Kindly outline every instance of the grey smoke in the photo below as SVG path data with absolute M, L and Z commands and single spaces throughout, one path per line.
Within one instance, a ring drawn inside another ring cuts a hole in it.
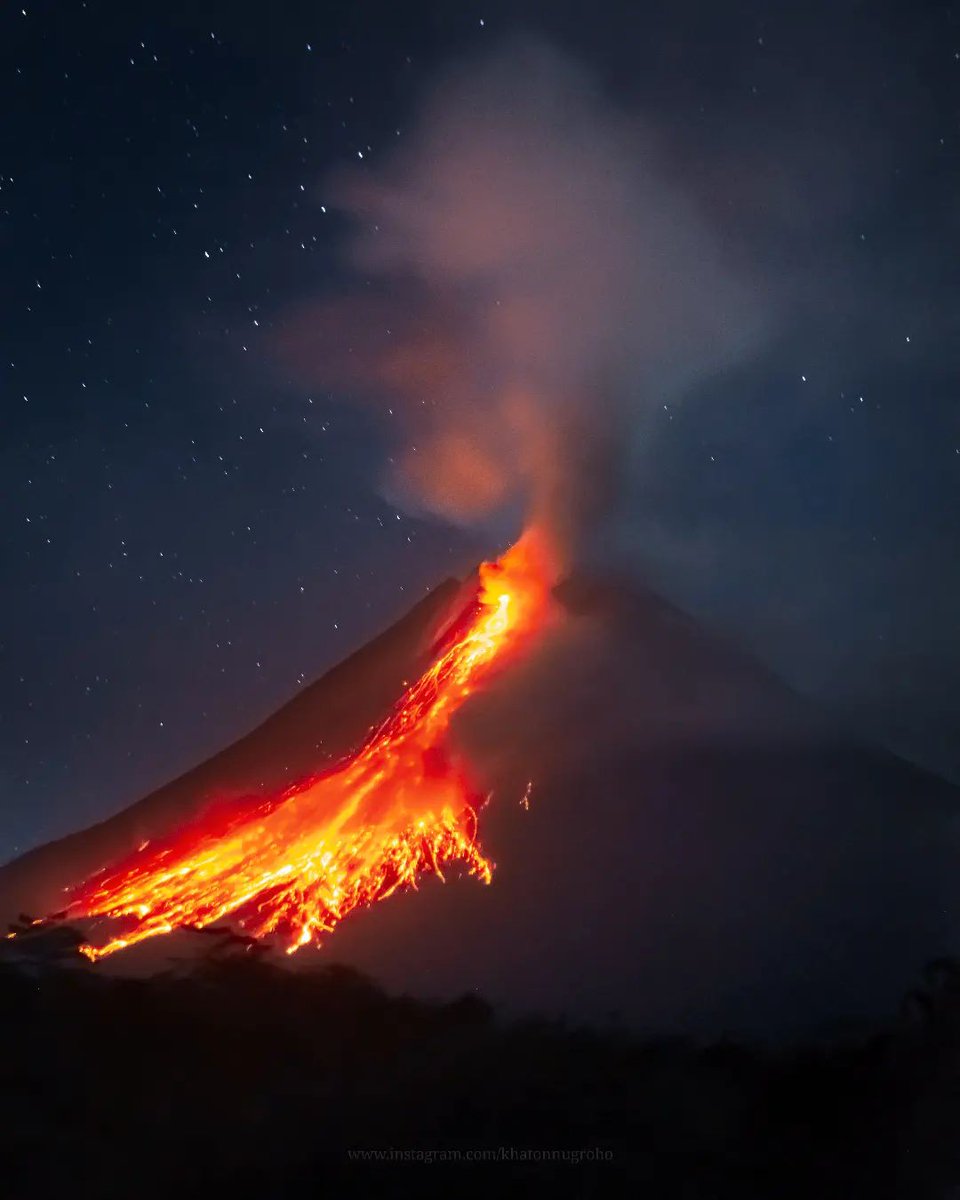
M 424 100 L 412 131 L 382 163 L 340 175 L 324 192 L 354 219 L 348 258 L 367 285 L 362 296 L 312 314 L 305 328 L 314 361 L 329 378 L 377 397 L 403 419 L 384 487 L 406 507 L 472 523 L 521 505 L 571 539 L 591 510 L 606 503 L 618 469 L 635 468 L 653 415 L 705 376 L 754 349 L 768 327 L 769 305 L 756 284 L 725 259 L 696 203 L 670 175 L 654 127 L 616 107 L 578 65 L 546 45 L 525 40 L 449 71 Z M 330 348 L 349 328 L 350 354 Z

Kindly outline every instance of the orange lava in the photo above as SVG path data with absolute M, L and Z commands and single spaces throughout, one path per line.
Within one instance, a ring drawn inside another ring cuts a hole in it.
M 98 945 L 92 940 L 81 949 L 94 961 L 145 939 L 185 927 L 202 928 L 224 921 L 257 938 L 281 937 L 289 954 L 329 933 L 351 910 L 374 903 L 429 872 L 442 876 L 442 867 L 459 859 L 472 874 L 489 883 L 492 867 L 477 844 L 477 801 L 463 769 L 444 749 L 451 717 L 496 665 L 509 661 L 542 622 L 549 592 L 547 558 L 542 540 L 529 532 L 495 563 L 482 564 L 477 595 L 442 638 L 431 667 L 401 695 L 390 714 L 355 754 L 334 769 L 247 808 L 212 810 L 161 843 L 150 843 L 79 887 L 70 899 L 65 918 L 108 918 L 112 933 Z

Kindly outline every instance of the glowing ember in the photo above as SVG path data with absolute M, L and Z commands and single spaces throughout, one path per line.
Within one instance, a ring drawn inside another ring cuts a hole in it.
M 481 681 L 539 625 L 548 598 L 543 544 L 529 532 L 496 563 L 482 565 L 477 595 L 443 637 L 431 667 L 403 693 L 391 713 L 352 757 L 331 771 L 241 809 L 212 810 L 163 843 L 147 843 L 121 863 L 79 886 L 68 904 L 66 918 L 107 918 L 122 922 L 122 930 L 101 944 L 82 947 L 91 960 L 179 927 L 205 927 L 227 919 L 254 937 L 281 936 L 290 953 L 330 932 L 351 910 L 382 899 L 427 871 L 442 875 L 443 865 L 460 859 L 471 873 L 489 883 L 492 867 L 476 843 L 476 801 L 462 769 L 444 749 L 450 718 Z

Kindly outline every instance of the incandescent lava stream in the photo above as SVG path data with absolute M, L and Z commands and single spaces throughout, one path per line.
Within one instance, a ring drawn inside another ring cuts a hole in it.
M 486 883 L 493 871 L 476 838 L 479 800 L 470 785 L 465 765 L 447 750 L 447 734 L 452 715 L 492 672 L 510 662 L 543 624 L 551 586 L 544 539 L 530 530 L 496 562 L 481 565 L 476 593 L 434 647 L 432 664 L 402 694 L 390 713 L 353 755 L 332 769 L 270 797 L 211 809 L 170 836 L 144 845 L 120 862 L 97 873 L 70 894 L 65 919 L 94 921 L 93 928 L 108 929 L 102 939 L 91 936 L 82 951 L 95 960 L 151 937 L 187 927 L 201 928 L 225 921 L 256 938 L 281 937 L 289 953 L 328 934 L 351 910 L 374 903 L 429 872 L 442 876 L 443 866 L 457 861 Z

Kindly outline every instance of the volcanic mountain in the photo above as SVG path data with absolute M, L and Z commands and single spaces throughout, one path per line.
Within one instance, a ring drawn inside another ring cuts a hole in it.
M 497 865 L 491 887 L 453 873 L 445 885 L 434 878 L 347 918 L 316 953 L 353 964 L 394 989 L 442 997 L 474 990 L 514 1011 L 536 1011 L 659 1029 L 755 1032 L 809 1026 L 843 1017 L 870 1019 L 888 1013 L 925 961 L 956 948 L 959 790 L 884 751 L 860 745 L 753 659 L 638 587 L 573 576 L 555 589 L 558 614 L 534 652 L 472 698 L 452 729 L 488 799 L 480 820 L 482 846 Z M 436 633 L 456 607 L 461 585 L 449 579 L 393 626 L 224 751 L 99 825 L 34 850 L 0 869 L 0 918 L 61 909 L 65 889 L 218 801 L 275 791 L 337 759 L 358 744 L 423 665 Z M 161 938 L 109 960 L 119 970 L 126 954 L 165 963 L 171 939 Z

